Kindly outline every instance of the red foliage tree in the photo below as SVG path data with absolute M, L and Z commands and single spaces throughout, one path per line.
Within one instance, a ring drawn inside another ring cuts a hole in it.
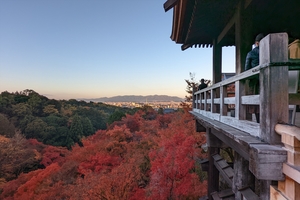
M 59 163 L 57 164 L 61 165 L 65 162 L 66 158 L 66 157 L 70 152 L 65 148 L 61 147 L 47 146 L 43 151 L 43 158 L 41 162 L 41 164 L 42 164 L 46 167 L 52 164 L 53 163 Z
M 173 199 L 192 198 L 194 199 L 204 194 L 205 190 L 204 185 L 200 183 L 199 178 L 195 173 L 195 163 L 194 159 L 197 155 L 196 154 L 196 140 L 191 136 L 186 137 L 183 133 L 176 133 L 169 140 L 163 141 L 159 144 L 160 148 L 156 151 L 152 151 L 150 154 L 151 164 L 151 177 L 150 186 L 151 198 L 160 199 Z
M 117 166 L 120 164 L 121 160 L 121 158 L 117 156 L 109 156 L 111 155 L 104 153 L 100 152 L 95 155 L 90 157 L 91 158 L 86 161 L 81 163 L 80 164 L 78 168 L 78 172 L 85 175 L 92 172 L 99 172 L 104 170 L 107 173 L 111 171 L 113 167 Z
M 194 121 L 190 114 L 186 112 L 180 112 L 164 115 L 156 115 L 153 110 L 147 108 L 144 112 L 139 112 L 134 115 L 127 115 L 120 123 L 116 123 L 107 130 L 98 131 L 93 135 L 82 140 L 83 147 L 75 145 L 71 151 L 61 148 L 44 145 L 31 139 L 29 144 L 37 150 L 42 156 L 42 164 L 47 168 L 38 170 L 25 174 L 21 174 L 16 180 L 6 183 L 2 188 L 0 199 L 72 199 L 128 199 L 132 200 L 143 199 L 195 199 L 205 193 L 205 182 L 200 182 L 195 165 L 195 158 L 204 156 L 199 148 L 205 141 L 205 136 L 195 132 Z

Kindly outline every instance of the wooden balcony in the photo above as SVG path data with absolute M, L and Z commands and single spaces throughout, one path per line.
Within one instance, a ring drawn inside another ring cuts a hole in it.
M 300 95 L 297 90 L 293 93 L 289 93 L 289 80 L 291 72 L 296 70 L 300 70 L 300 60 L 294 60 L 288 59 L 288 37 L 286 33 L 270 34 L 260 41 L 260 64 L 256 67 L 223 81 L 206 88 L 198 91 L 194 91 L 193 98 L 193 109 L 191 112 L 195 117 L 198 131 L 206 131 L 209 154 L 209 179 L 208 194 L 215 194 L 210 197 L 217 196 L 216 192 L 220 192 L 218 184 L 219 174 L 227 181 L 235 195 L 236 199 L 270 199 L 270 186 L 272 181 L 282 181 L 286 178 L 283 172 L 283 165 L 287 160 L 287 151 L 283 148 L 282 139 L 280 135 L 276 133 L 275 128 L 276 124 L 287 123 L 294 121 L 288 112 L 295 112 L 295 106 L 300 104 Z M 216 161 L 217 157 L 220 161 L 219 152 L 224 147 L 233 149 L 234 155 L 233 175 L 231 178 Z M 247 81 L 255 76 L 259 78 L 260 89 L 259 94 L 247 94 Z M 247 106 L 258 106 L 259 123 L 249 117 L 247 110 Z M 234 93 L 230 95 L 228 88 L 234 88 Z M 258 190 L 257 181 L 261 188 Z M 299 79 L 299 74 L 296 83 Z

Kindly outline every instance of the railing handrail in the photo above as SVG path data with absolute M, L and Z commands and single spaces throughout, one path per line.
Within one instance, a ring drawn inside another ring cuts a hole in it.
M 300 59 L 289 59 L 289 61 L 287 62 L 279 62 L 267 63 L 259 65 L 255 67 L 250 70 L 248 70 L 234 76 L 220 82 L 214 84 L 208 87 L 198 91 L 193 94 L 197 94 L 212 90 L 218 88 L 222 86 L 228 85 L 241 80 L 246 79 L 257 74 L 259 74 L 260 70 L 266 67 L 287 66 L 289 66 L 289 70 L 300 70 Z

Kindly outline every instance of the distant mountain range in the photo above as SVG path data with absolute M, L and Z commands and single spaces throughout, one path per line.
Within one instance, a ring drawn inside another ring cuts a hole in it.
M 127 95 L 123 96 L 105 97 L 100 98 L 88 99 L 78 99 L 81 100 L 89 102 L 89 101 L 96 102 L 172 102 L 170 101 L 176 102 L 180 102 L 184 100 L 184 99 L 174 96 L 160 95 L 156 95 L 140 96 L 130 95 Z

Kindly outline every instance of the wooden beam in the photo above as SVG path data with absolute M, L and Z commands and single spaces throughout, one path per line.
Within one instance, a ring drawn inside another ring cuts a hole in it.
M 237 13 L 235 13 L 228 23 L 226 25 L 222 31 L 219 35 L 217 39 L 217 44 L 221 43 L 221 42 L 226 35 L 229 31 L 232 27 L 233 29 L 234 24 L 236 23 L 237 17 Z
M 168 0 L 164 3 L 163 7 L 164 5 L 164 8 L 165 12 L 166 12 L 172 8 L 177 4 L 178 0 Z

